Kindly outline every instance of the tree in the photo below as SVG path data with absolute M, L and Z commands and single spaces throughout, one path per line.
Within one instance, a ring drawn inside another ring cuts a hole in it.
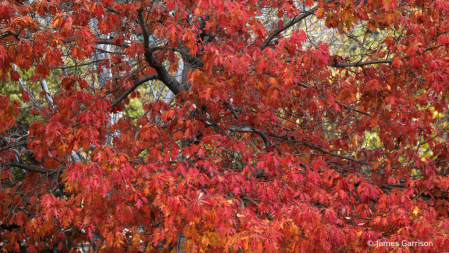
M 2 250 L 36 252 L 56 247 L 60 251 L 76 250 L 75 244 L 87 241 L 95 252 L 162 252 L 355 252 L 394 251 L 399 248 L 393 244 L 382 247 L 371 247 L 375 241 L 399 242 L 401 250 L 439 252 L 449 248 L 449 193 L 447 127 L 441 114 L 447 110 L 448 85 L 449 6 L 447 1 L 367 1 L 187 0 L 121 1 L 117 0 L 39 1 L 2 0 L 0 4 L 0 77 L 7 90 L 21 91 L 21 97 L 2 91 L 0 102 L 0 236 Z

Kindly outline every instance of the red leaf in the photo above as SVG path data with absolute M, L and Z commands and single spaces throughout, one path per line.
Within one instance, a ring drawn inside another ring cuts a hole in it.
M 222 27 L 226 27 L 228 23 L 228 19 L 223 15 L 221 15 L 219 21 L 219 26 Z
M 23 90 L 22 99 L 24 102 L 28 102 L 30 99 L 29 100 L 29 95 L 27 91 Z
M 10 72 L 11 78 L 11 80 L 15 82 L 19 81 L 20 76 L 18 72 L 14 70 Z

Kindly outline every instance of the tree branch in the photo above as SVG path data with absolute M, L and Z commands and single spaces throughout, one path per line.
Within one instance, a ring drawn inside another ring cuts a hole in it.
M 133 91 L 140 85 L 148 81 L 153 80 L 158 78 L 158 75 L 156 74 L 151 74 L 153 75 L 149 75 L 135 81 L 134 82 L 134 86 L 130 88 L 127 90 L 111 104 L 111 107 L 114 107 L 124 99 Z
M 224 101 L 224 103 L 228 108 L 231 112 L 235 119 L 238 119 L 238 115 L 237 113 L 232 106 L 228 101 Z
M 106 6 L 104 6 L 104 8 L 113 13 L 119 14 L 121 13 L 116 10 L 110 7 Z
M 250 126 L 232 126 L 230 129 L 231 131 L 236 132 L 252 132 L 257 134 L 262 138 L 267 149 L 268 151 L 271 144 L 267 135 L 263 132 L 254 127 Z M 232 106 L 228 101 L 227 101 L 222 102 L 226 105 L 231 112 L 235 119 L 238 119 L 239 117 L 237 113 Z
M 303 144 L 308 147 L 326 154 L 337 157 L 348 160 L 361 164 L 367 165 L 371 165 L 370 164 L 365 162 L 354 159 L 350 157 L 345 156 L 337 154 L 334 153 L 323 149 L 316 146 L 308 142 L 304 141 L 302 141 Z
M 362 61 L 350 63 L 334 63 L 330 66 L 334 67 L 339 68 L 355 67 L 359 67 L 367 65 L 377 64 L 381 64 L 384 63 L 388 64 L 392 63 L 393 59 L 391 58 L 389 59 L 385 59 L 369 61 L 361 62 Z
M 169 50 L 173 51 L 178 52 L 192 59 L 200 64 L 199 68 L 200 67 L 201 67 L 205 64 L 203 63 L 205 62 L 200 59 L 181 49 L 176 48 L 172 47 L 164 47 L 160 46 L 162 47 L 153 47 L 147 52 L 153 53 L 154 51 L 161 50 Z
M 111 39 L 97 39 L 96 44 L 100 44 L 115 45 L 113 40 Z M 123 42 L 123 45 L 119 45 L 122 47 L 129 47 L 129 43 Z
M 382 188 L 390 190 L 397 188 L 404 188 L 405 186 L 405 184 L 383 184 L 385 185 L 381 185 L 380 188 Z
M 363 114 L 367 116 L 370 116 L 371 118 L 371 115 L 365 112 L 361 111 L 358 110 L 350 107 L 338 101 L 335 102 L 337 103 L 344 107 L 345 109 L 354 111 L 358 113 Z M 302 83 L 296 83 L 297 85 L 305 88 L 309 88 L 310 86 L 307 85 Z
M 6 163 L 2 163 L 7 166 L 12 166 L 20 168 L 26 170 L 30 172 L 35 172 L 43 174 L 53 174 L 58 172 L 59 170 L 60 169 L 56 169 L 46 170 L 45 168 L 29 165 L 13 162 L 8 162 Z
M 5 37 L 12 36 L 18 40 L 20 40 L 19 37 L 20 33 L 22 32 L 23 28 L 22 28 L 16 33 L 11 32 L 13 31 L 6 31 L 4 34 L 0 35 L 0 39 L 7 38 Z
M 163 65 L 159 63 L 149 47 L 150 46 L 149 37 L 149 33 L 142 13 L 144 9 L 138 9 L 138 21 L 141 27 L 145 52 L 145 58 L 151 68 L 152 67 L 157 71 L 158 75 L 158 79 L 164 83 L 175 95 L 179 94 L 181 92 L 188 90 L 170 74 Z
M 215 127 L 221 131 L 223 135 L 227 135 L 230 138 L 229 136 L 224 129 L 219 126 L 216 122 L 212 120 L 207 118 L 202 112 L 200 109 L 196 109 L 196 113 L 201 116 L 204 120 L 206 125 L 214 126 Z
M 263 132 L 254 127 L 250 126 L 232 126 L 230 129 L 231 131 L 236 132 L 252 132 L 258 134 L 263 140 L 268 151 L 269 147 L 270 149 L 271 144 L 269 140 L 267 135 Z
M 25 85 L 22 79 L 20 77 L 18 81 L 23 90 L 25 90 L 28 94 L 30 99 L 34 106 L 40 109 L 42 109 L 42 105 L 35 99 L 33 95 L 28 89 Z M 17 65 L 13 64 L 13 69 L 16 71 L 18 71 Z
M 64 70 L 72 68 L 77 68 L 77 67 L 89 65 L 93 64 L 104 61 L 102 60 L 95 60 L 87 63 L 79 64 L 71 66 L 59 67 L 55 67 L 52 69 L 59 69 Z
M 367 116 L 372 117 L 371 115 L 365 112 L 361 111 L 358 110 L 350 107 L 338 101 L 335 102 L 337 103 L 344 107 L 345 109 L 354 111 L 355 112 L 366 115 Z
M 13 147 L 23 145 L 25 145 L 29 142 L 26 140 L 24 141 L 22 141 L 15 143 L 2 147 L 0 147 L 0 152 L 3 151 L 7 150 Z
M 42 88 L 46 93 L 45 92 L 45 97 L 50 108 L 53 108 L 53 102 L 50 91 L 49 90 L 46 82 L 45 79 L 41 81 L 40 80 L 40 84 Z
M 353 158 L 337 154 L 334 153 L 323 149 L 312 144 L 306 141 L 295 140 L 291 140 L 294 141 L 300 142 L 302 143 L 306 146 L 310 148 L 321 152 L 332 156 L 338 157 L 343 159 L 348 160 L 361 164 L 367 165 L 371 165 L 371 164 L 361 161 L 357 160 Z M 289 141 L 289 138 L 285 137 L 286 136 L 272 135 L 273 134 L 269 135 L 276 138 L 284 139 L 283 140 Z
M 392 63 L 393 59 L 394 58 L 390 58 L 388 59 L 383 59 L 368 61 L 363 62 L 359 61 L 360 62 L 346 63 L 334 63 L 333 62 L 332 67 L 340 68 L 353 67 L 358 67 L 367 65 L 378 64 L 384 64 L 382 63 L 388 64 Z M 440 45 L 436 45 L 438 46 L 427 47 L 429 48 L 424 49 L 423 53 L 427 52 L 431 50 L 436 49 L 440 47 Z M 401 59 L 403 60 L 409 58 L 408 56 L 403 58 Z
M 319 8 L 319 5 L 316 6 L 308 10 L 305 10 L 303 14 L 298 16 L 294 18 L 283 26 L 282 28 L 277 29 L 270 34 L 259 47 L 263 51 L 275 37 L 279 34 L 308 17 L 308 16 L 313 15 L 315 11 Z M 329 3 L 335 1 L 333 0 L 328 0 L 324 3 Z

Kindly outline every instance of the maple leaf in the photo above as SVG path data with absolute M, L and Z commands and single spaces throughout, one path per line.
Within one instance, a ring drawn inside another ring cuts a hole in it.
M 228 19 L 224 16 L 226 15 L 221 15 L 219 21 L 220 28 L 221 27 L 226 27 L 228 23 Z
M 12 71 L 10 72 L 11 78 L 11 80 L 14 81 L 19 81 L 20 76 L 18 72 L 16 71 Z
M 28 102 L 30 100 L 29 95 L 27 91 L 23 90 L 22 96 L 22 100 L 25 102 Z

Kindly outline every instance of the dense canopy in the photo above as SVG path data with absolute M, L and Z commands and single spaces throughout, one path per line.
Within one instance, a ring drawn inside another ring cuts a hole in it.
M 0 0 L 0 252 L 75 251 L 82 242 L 94 252 L 424 252 L 440 252 L 449 249 L 449 157 L 446 113 L 449 96 L 449 0 L 441 0 L 70 0 Z M 377 247 L 381 241 L 400 243 Z

